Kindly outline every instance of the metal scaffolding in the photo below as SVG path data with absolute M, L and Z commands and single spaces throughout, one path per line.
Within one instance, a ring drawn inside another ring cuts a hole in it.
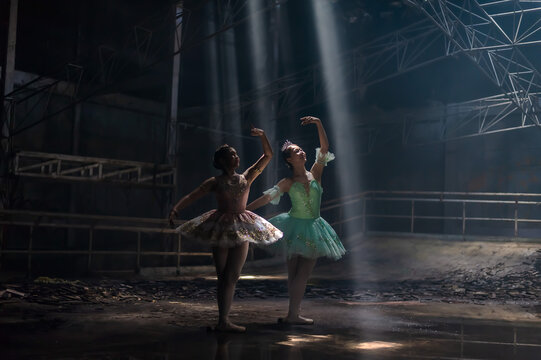
M 481 136 L 503 132 L 538 127 L 530 123 L 524 124 L 524 115 L 506 95 L 500 94 L 492 96 L 461 102 L 445 104 L 436 104 L 428 108 L 406 109 L 376 115 L 378 122 L 370 121 L 359 123 L 355 127 L 362 128 L 360 146 L 361 154 L 365 155 L 379 148 L 384 148 L 390 143 L 397 143 L 406 146 L 415 146 Z M 537 93 L 532 96 L 541 96 Z
M 126 185 L 134 185 L 167 188 L 173 188 L 175 184 L 176 169 L 170 165 L 158 165 L 150 163 L 68 155 L 21 151 L 15 154 L 14 167 L 15 175 L 32 178 L 83 182 L 108 182 Z
M 541 5 L 538 1 L 502 0 L 408 0 L 437 25 L 443 34 L 470 59 L 500 88 L 502 92 L 522 113 L 521 128 L 531 124 L 540 126 L 539 117 L 541 82 L 541 75 L 521 49 L 523 47 L 541 43 Z M 515 125 L 508 128 L 514 129 Z

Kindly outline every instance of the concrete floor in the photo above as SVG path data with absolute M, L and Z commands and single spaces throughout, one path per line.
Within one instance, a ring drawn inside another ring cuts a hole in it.
M 444 241 L 439 239 L 386 237 L 362 238 L 357 249 L 351 242 L 349 255 L 339 262 L 321 261 L 317 266 L 303 305 L 305 315 L 315 319 L 315 326 L 285 326 L 277 324 L 277 318 L 284 315 L 287 308 L 287 298 L 283 261 L 263 261 L 246 263 L 231 315 L 234 321 L 247 327 L 246 334 L 228 334 L 209 332 L 206 328 L 216 322 L 215 287 L 212 267 L 183 268 L 183 276 L 170 276 L 147 270 L 137 278 L 119 279 L 85 279 L 56 283 L 0 278 L 0 287 L 17 289 L 27 295 L 23 298 L 16 296 L 0 299 L 0 359 L 287 359 L 541 359 L 541 281 L 539 277 L 541 244 L 537 242 Z
M 541 359 L 541 318 L 534 307 L 521 305 L 488 305 L 406 302 L 351 302 L 339 300 L 307 300 L 304 304 L 304 313 L 317 321 L 314 326 L 284 326 L 276 323 L 276 319 L 284 314 L 288 299 L 249 299 L 236 301 L 232 315 L 233 320 L 248 327 L 246 334 L 229 334 L 209 332 L 206 327 L 214 323 L 217 311 L 214 301 L 163 301 L 100 305 L 93 304 L 81 305 L 67 309 L 49 305 L 32 304 L 15 300 L 1 303 L 0 345 L 3 359 L 282 359 L 536 359 Z

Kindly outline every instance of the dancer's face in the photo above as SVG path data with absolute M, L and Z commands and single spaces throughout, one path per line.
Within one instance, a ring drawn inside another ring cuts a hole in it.
M 290 155 L 288 159 L 287 159 L 291 165 L 295 166 L 296 165 L 303 165 L 303 167 L 306 160 L 306 155 L 302 148 L 295 144 L 291 144 L 293 145 L 288 146 L 289 153 Z
M 234 148 L 230 148 L 228 152 L 222 158 L 222 163 L 226 169 L 236 169 L 239 167 L 240 163 L 240 159 L 235 149 Z

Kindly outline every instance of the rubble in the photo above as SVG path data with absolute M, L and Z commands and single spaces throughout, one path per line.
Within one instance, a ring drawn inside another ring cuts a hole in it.
M 409 280 L 363 283 L 357 283 L 351 280 L 313 280 L 307 287 L 306 298 L 337 299 L 352 301 L 431 301 L 475 303 L 519 303 L 538 302 L 541 298 L 541 280 L 538 270 L 532 270 L 515 273 L 509 273 L 503 276 L 497 275 L 497 271 L 485 271 L 475 274 L 465 271 L 455 271 L 440 279 Z M 216 295 L 216 281 L 202 278 L 177 280 L 151 280 L 139 279 L 121 280 L 93 279 L 72 281 L 40 277 L 35 280 L 0 287 L 0 301 L 6 298 L 6 294 L 19 296 L 19 300 L 43 304 L 62 305 L 128 303 L 141 302 L 174 301 L 181 299 L 214 299 Z M 236 296 L 240 298 L 281 298 L 288 297 L 286 280 L 263 280 L 251 279 L 238 281 Z

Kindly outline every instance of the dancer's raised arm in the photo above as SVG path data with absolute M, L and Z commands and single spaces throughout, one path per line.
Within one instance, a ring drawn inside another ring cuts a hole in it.
M 327 153 L 329 148 L 329 144 L 327 136 L 324 128 L 320 119 L 316 117 L 310 116 L 306 116 L 301 118 L 301 125 L 316 124 L 317 127 L 320 144 L 320 152 L 323 154 Z
M 327 162 L 334 159 L 334 155 L 328 153 L 329 148 L 329 144 L 327 136 L 324 128 L 320 119 L 316 117 L 311 116 L 301 117 L 301 125 L 316 124 L 320 143 L 319 151 L 317 151 L 316 159 L 313 165 L 310 170 L 316 180 L 321 184 L 321 179 L 323 170 Z
M 171 210 L 169 217 L 169 222 L 171 226 L 174 226 L 174 221 L 180 211 L 188 206 L 206 194 L 212 191 L 216 183 L 215 176 L 206 180 L 194 190 L 180 199 Z
M 263 149 L 263 155 L 251 166 L 244 172 L 244 175 L 249 184 L 261 173 L 268 164 L 273 156 L 273 152 L 269 142 L 263 130 L 258 128 L 252 127 L 250 132 L 252 136 L 259 136 L 261 140 Z

